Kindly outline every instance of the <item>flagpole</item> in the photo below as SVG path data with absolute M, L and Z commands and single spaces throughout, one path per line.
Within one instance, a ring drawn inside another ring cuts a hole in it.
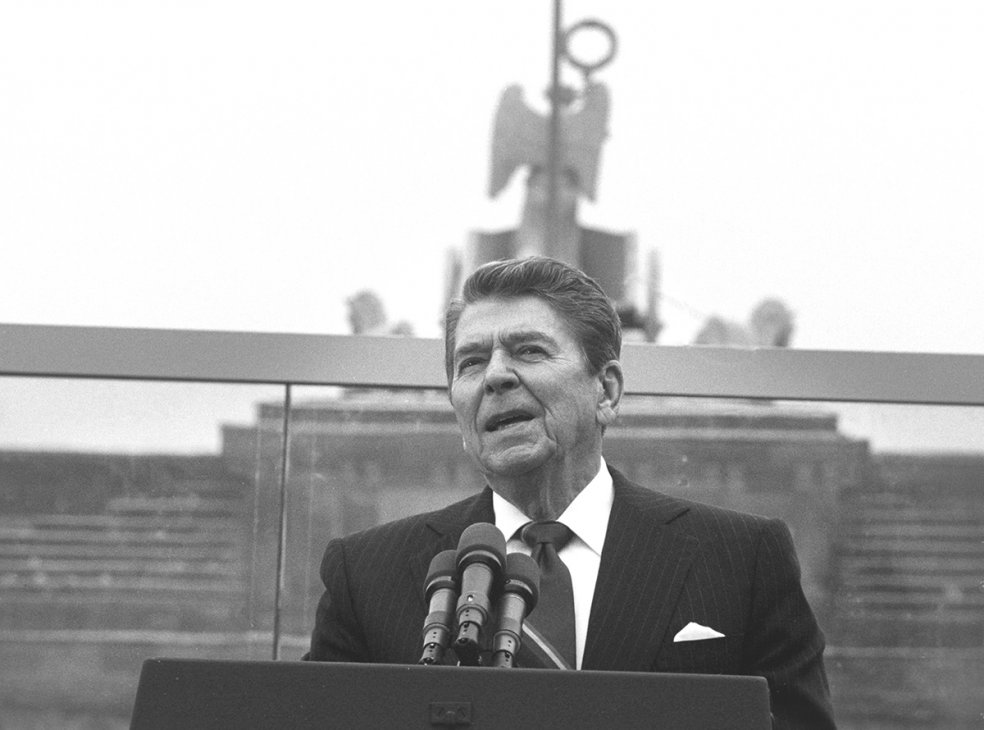
M 560 254 L 561 244 L 559 240 L 558 220 L 559 214 L 559 176 L 561 164 L 561 131 L 560 127 L 561 103 L 560 63 L 562 36 L 562 0 L 554 0 L 553 7 L 551 82 L 549 91 L 550 113 L 548 134 L 546 224 L 545 239 L 547 255 L 556 257 Z

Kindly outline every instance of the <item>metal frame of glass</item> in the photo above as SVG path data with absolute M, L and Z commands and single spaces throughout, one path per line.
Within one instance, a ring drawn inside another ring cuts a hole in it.
M 446 384 L 443 368 L 443 343 L 438 339 L 54 326 L 0 325 L 0 375 L 50 376 L 253 383 L 304 384 L 414 388 L 443 388 Z M 757 349 L 626 344 L 623 353 L 627 393 L 636 394 L 949 405 L 984 405 L 984 355 Z

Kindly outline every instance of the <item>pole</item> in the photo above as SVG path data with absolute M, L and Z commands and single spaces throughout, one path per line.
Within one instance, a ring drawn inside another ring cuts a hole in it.
M 562 0 L 554 0 L 553 11 L 551 82 L 549 93 L 550 111 L 548 136 L 547 177 L 547 195 L 545 237 L 545 247 L 547 256 L 558 257 L 561 246 L 558 221 L 559 213 L 559 205 L 558 196 L 561 146 L 560 131 L 561 96 L 560 73 Z
M 281 441 L 281 466 L 279 478 L 278 520 L 277 537 L 276 575 L 274 605 L 273 637 L 272 658 L 275 661 L 280 659 L 283 612 L 283 603 L 285 592 L 286 570 L 287 530 L 286 505 L 290 458 L 292 393 L 291 384 L 287 383 L 285 387 Z

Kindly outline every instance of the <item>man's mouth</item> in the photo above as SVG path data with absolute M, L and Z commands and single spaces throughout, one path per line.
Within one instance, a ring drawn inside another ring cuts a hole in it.
M 486 422 L 485 430 L 488 432 L 495 432 L 517 424 L 527 422 L 533 419 L 532 415 L 523 411 L 510 411 L 505 413 L 494 416 Z

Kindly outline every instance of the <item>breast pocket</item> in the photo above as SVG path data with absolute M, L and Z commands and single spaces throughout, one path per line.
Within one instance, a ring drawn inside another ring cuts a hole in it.
M 709 673 L 731 674 L 740 672 L 740 663 L 742 636 L 735 635 L 718 638 L 666 643 L 658 655 L 654 665 L 654 671 L 665 672 Z

